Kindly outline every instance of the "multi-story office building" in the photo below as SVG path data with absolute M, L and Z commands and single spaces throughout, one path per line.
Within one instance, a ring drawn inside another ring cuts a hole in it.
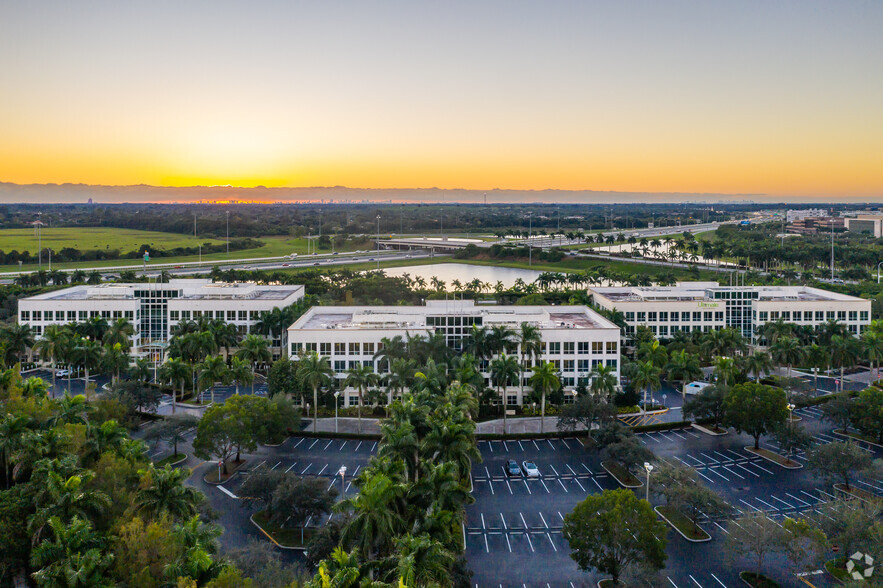
M 477 305 L 471 300 L 459 301 L 427 301 L 425 306 L 377 306 L 313 307 L 288 328 L 289 353 L 294 358 L 303 352 L 315 352 L 328 359 L 338 379 L 342 381 L 348 369 L 361 364 L 370 366 L 380 375 L 388 369 L 383 360 L 375 359 L 375 354 L 382 349 L 382 339 L 441 333 L 446 336 L 448 345 L 455 350 L 462 350 L 467 342 L 473 325 L 490 327 L 502 325 L 517 331 L 522 323 L 533 324 L 539 328 L 543 343 L 540 360 L 551 362 L 558 368 L 565 390 L 573 390 L 580 382 L 588 386 L 592 369 L 600 364 L 614 368 L 618 379 L 620 328 L 586 306 L 517 306 Z M 522 404 L 524 400 L 518 385 L 506 389 L 506 405 Z M 347 405 L 357 403 L 357 392 L 346 388 Z M 487 383 L 491 388 L 489 366 L 486 361 L 481 367 Z M 507 353 L 520 358 L 520 347 L 513 343 Z M 528 367 L 522 375 L 526 381 L 532 374 Z
M 122 318 L 128 319 L 136 329 L 131 341 L 135 355 L 141 355 L 151 347 L 156 348 L 168 341 L 172 327 L 180 321 L 197 319 L 202 316 L 223 320 L 236 326 L 241 334 L 247 334 L 260 319 L 262 313 L 276 307 L 285 308 L 304 297 L 304 286 L 259 285 L 252 283 L 215 283 L 206 279 L 173 279 L 166 283 L 115 283 L 75 286 L 19 300 L 18 321 L 22 324 L 30 324 L 38 339 L 47 325 L 82 322 L 94 317 L 101 317 L 111 321 Z M 278 348 L 282 343 L 277 340 L 271 344 Z
M 798 220 L 802 220 L 808 218 L 819 218 L 828 216 L 829 212 L 824 209 L 809 209 L 791 210 L 789 209 L 786 213 L 786 222 L 790 223 Z
M 883 215 L 860 215 L 853 218 L 849 218 L 845 219 L 847 230 L 851 232 L 865 233 L 876 238 L 883 236 Z
M 625 338 L 630 339 L 638 325 L 646 325 L 660 339 L 670 338 L 679 331 L 703 331 L 731 327 L 738 329 L 743 336 L 755 342 L 762 326 L 780 319 L 794 324 L 817 326 L 832 320 L 845 324 L 851 333 L 859 335 L 870 322 L 871 301 L 851 296 L 804 286 L 720 286 L 715 282 L 683 282 L 674 287 L 606 287 L 590 288 L 595 304 L 606 309 L 615 309 L 623 313 L 627 324 Z

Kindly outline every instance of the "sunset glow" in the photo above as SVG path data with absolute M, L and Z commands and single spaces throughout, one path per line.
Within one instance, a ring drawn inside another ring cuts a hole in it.
M 256 6 L 239 3 L 87 3 L 5 3 L 0 10 L 0 69 L 4 74 L 0 103 L 0 181 L 26 183 L 278 186 L 345 186 L 373 188 L 580 189 L 644 192 L 707 192 L 875 198 L 883 193 L 883 3 L 571 3 L 454 3 L 434 6 L 392 2 L 372 7 L 348 3 Z

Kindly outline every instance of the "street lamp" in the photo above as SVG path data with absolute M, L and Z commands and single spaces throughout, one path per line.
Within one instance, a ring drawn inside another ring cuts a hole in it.
M 528 237 L 529 259 L 529 266 L 532 266 L 532 245 L 531 241 L 532 231 L 532 210 L 529 214 L 529 232 Z
M 340 395 L 340 391 L 336 391 L 334 392 L 335 402 L 335 433 L 339 432 L 338 431 L 338 408 L 339 404 L 338 399 Z
M 380 248 L 379 237 L 379 224 L 381 216 L 379 214 L 376 216 L 377 224 L 377 231 L 376 235 L 377 239 L 377 268 L 379 271 L 379 264 L 380 260 L 379 255 Z
M 340 468 L 339 472 L 338 472 L 341 477 L 341 494 L 344 494 L 345 490 L 345 483 L 344 483 L 346 471 L 347 471 L 347 467 L 345 465 Z
M 644 467 L 646 471 L 647 476 L 646 487 L 646 499 L 649 503 L 650 474 L 654 467 L 653 465 L 648 462 L 644 462 Z
M 787 408 L 789 412 L 789 422 L 793 424 L 794 421 L 793 416 L 793 410 L 797 407 L 792 403 L 787 404 Z
M 226 214 L 226 253 L 229 255 L 229 217 L 230 212 L 227 209 Z

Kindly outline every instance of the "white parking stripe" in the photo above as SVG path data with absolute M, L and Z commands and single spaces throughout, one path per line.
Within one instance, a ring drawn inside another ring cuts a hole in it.
M 758 497 L 754 497 L 757 501 L 767 506 L 775 511 L 779 510 L 780 509 L 763 500 Z
M 538 512 L 539 515 L 542 521 L 545 528 L 548 529 L 549 527 L 542 513 L 543 512 Z
M 603 488 L 600 485 L 593 476 L 592 479 L 591 477 L 592 480 L 596 485 L 599 489 L 600 490 L 603 492 Z
M 780 499 L 774 495 L 770 495 L 770 498 L 779 502 L 786 505 L 787 508 L 797 508 L 797 507 L 788 503 L 781 499 Z
M 546 533 L 546 535 L 555 552 L 557 552 L 557 548 L 552 540 L 551 535 L 548 533 Z
M 560 478 L 558 478 L 558 481 L 561 486 L 565 491 L 567 493 L 569 493 L 569 491 L 565 486 Z
M 677 584 L 669 577 L 667 575 L 667 578 L 672 585 L 673 586 L 676 588 L 679 588 Z
M 562 438 L 561 441 L 569 450 L 570 448 L 570 446 L 565 439 Z
M 297 462 L 295 462 L 285 470 L 285 473 L 287 473 L 297 465 Z
M 329 441 L 323 449 L 323 450 L 327 450 L 330 445 L 335 441 L 333 440 L 329 440 Z
M 339 450 L 339 452 L 340 450 L 341 452 L 347 443 L 347 441 L 344 441 Z
M 727 588 L 725 584 L 719 579 L 716 577 L 714 573 L 710 573 L 710 574 L 719 584 L 725 588 Z
M 356 447 L 354 451 L 358 451 L 360 447 L 363 442 L 364 441 L 359 441 L 359 442 Z
M 532 490 L 531 492 L 529 485 L 527 483 L 526 479 L 522 478 L 522 480 L 529 494 L 532 494 Z
M 720 466 L 731 474 L 736 476 L 739 478 L 744 480 L 745 478 L 739 474 L 730 469 L 729 469 L 726 465 Z
M 691 575 L 689 575 L 690 579 L 698 586 L 701 588 L 703 588 L 701 584 Z
M 301 438 L 293 447 L 293 448 L 297 448 L 300 444 L 304 442 L 305 438 Z
M 328 464 L 325 464 L 322 469 L 318 472 L 317 476 L 321 476 L 324 471 L 328 468 Z
M 574 478 L 574 480 L 579 486 L 583 492 L 587 492 L 586 491 L 585 489 L 577 478 Z
M 377 445 L 377 442 L 374 442 L 373 446 L 372 444 L 372 448 L 371 451 L 373 452 L 375 449 Z
M 544 488 L 546 489 L 547 493 L 551 493 L 550 492 L 544 481 L 545 480 L 540 479 L 541 482 Z
M 312 461 L 301 473 L 301 475 L 304 475 L 308 469 L 312 466 Z
M 315 446 L 318 443 L 319 439 L 315 439 L 312 444 L 308 447 L 308 449 L 312 449 L 314 445 Z

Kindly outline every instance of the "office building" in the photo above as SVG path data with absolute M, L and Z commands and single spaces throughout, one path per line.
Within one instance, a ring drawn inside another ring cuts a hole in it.
M 338 380 L 345 380 L 347 370 L 360 364 L 371 366 L 380 376 L 388 371 L 384 361 L 374 357 L 382 348 L 382 340 L 433 333 L 444 333 L 449 346 L 457 352 L 465 348 L 473 326 L 482 327 L 505 326 L 517 331 L 522 323 L 533 324 L 539 328 L 543 343 L 540 361 L 550 361 L 558 368 L 565 390 L 565 399 L 572 398 L 569 393 L 580 384 L 589 385 L 591 372 L 595 366 L 602 365 L 613 367 L 618 381 L 620 328 L 586 306 L 503 306 L 475 304 L 472 300 L 454 301 L 432 300 L 421 306 L 377 306 L 313 307 L 288 328 L 289 352 L 293 359 L 303 352 L 315 352 L 328 359 Z M 519 385 L 506 389 L 506 405 L 522 404 L 524 400 Z M 346 403 L 350 405 L 357 404 L 357 391 L 345 388 Z M 490 381 L 489 362 L 485 361 L 481 366 L 487 385 L 493 387 Z M 520 358 L 520 347 L 513 343 L 506 353 Z M 526 382 L 532 374 L 528 367 L 522 376 Z
M 871 301 L 807 286 L 720 286 L 715 282 L 682 282 L 673 287 L 599 287 L 589 289 L 596 305 L 609 310 L 616 309 L 624 314 L 627 325 L 625 336 L 627 340 L 631 339 L 638 325 L 645 325 L 660 339 L 672 338 L 678 331 L 707 331 L 729 327 L 738 329 L 744 337 L 756 344 L 760 329 L 765 323 L 781 320 L 799 325 L 817 326 L 832 320 L 845 324 L 851 334 L 860 335 L 870 322 Z

